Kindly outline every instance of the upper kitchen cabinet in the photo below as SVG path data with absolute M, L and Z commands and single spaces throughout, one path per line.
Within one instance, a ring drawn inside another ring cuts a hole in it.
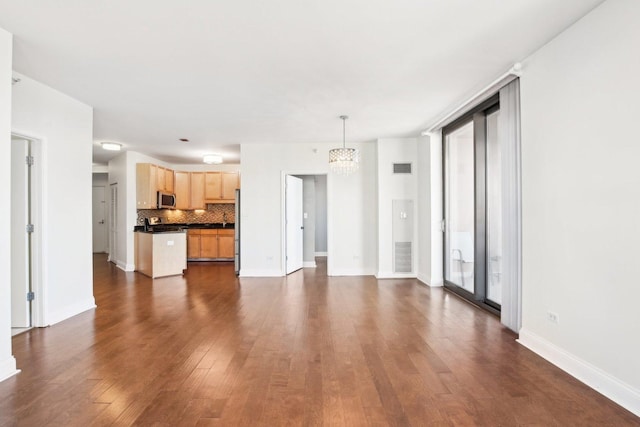
M 136 193 L 137 209 L 157 209 L 157 195 L 158 191 L 168 193 L 174 193 L 174 171 L 170 169 L 148 163 L 138 163 L 136 166 Z
M 235 203 L 235 190 L 239 188 L 239 172 L 205 172 L 205 203 Z
M 157 181 L 158 191 L 169 193 L 174 193 L 174 170 L 170 169 L 159 166 L 157 166 Z
M 205 209 L 206 205 L 204 200 L 205 188 L 205 172 L 187 172 L 175 171 L 175 183 L 176 209 L 187 210 Z
M 191 188 L 190 192 L 191 196 L 190 209 L 206 209 L 205 198 L 205 172 L 190 172 L 190 180 Z
M 137 209 L 157 209 L 157 166 L 149 163 L 138 163 L 136 166 L 136 201 Z
M 190 209 L 191 199 L 190 172 L 185 172 L 175 171 L 175 178 L 174 189 L 176 197 L 176 209 L 181 209 L 183 210 Z

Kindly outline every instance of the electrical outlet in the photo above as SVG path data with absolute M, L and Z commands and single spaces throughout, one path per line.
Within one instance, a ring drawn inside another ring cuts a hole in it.
M 557 324 L 559 324 L 559 315 L 556 313 L 549 311 L 547 311 L 547 319 L 551 322 Z

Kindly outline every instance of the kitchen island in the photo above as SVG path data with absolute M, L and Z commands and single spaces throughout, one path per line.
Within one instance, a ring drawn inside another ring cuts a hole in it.
M 162 277 L 176 275 L 182 275 L 187 266 L 187 253 L 186 234 L 184 230 L 157 232 L 159 231 L 141 231 L 135 230 L 135 270 L 152 278 Z

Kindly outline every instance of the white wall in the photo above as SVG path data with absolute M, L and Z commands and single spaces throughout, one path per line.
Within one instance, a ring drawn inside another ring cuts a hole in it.
M 283 172 L 294 174 L 322 174 L 328 172 L 328 151 L 337 144 L 245 144 L 241 145 L 242 201 L 241 219 L 242 223 L 241 245 L 242 249 L 242 276 L 280 276 L 284 274 L 282 258 L 282 208 Z M 374 274 L 376 264 L 376 183 L 375 174 L 376 168 L 375 143 L 348 144 L 361 150 L 361 166 L 359 172 L 347 177 L 329 174 L 327 179 L 328 197 L 328 270 L 331 275 L 345 275 Z
M 0 212 L 0 381 L 16 373 L 16 362 L 11 352 L 11 260 L 11 224 L 10 209 L 2 208 Z M 11 135 L 11 102 L 12 38 L 11 34 L 0 28 L 0 148 L 4 154 L 0 158 L 0 197 L 4 200 L 11 200 L 11 182 L 10 178 L 11 164 L 11 157 L 5 153 L 10 153 Z
M 12 130 L 17 133 L 35 137 L 42 142 L 41 158 L 35 160 L 40 163 L 42 174 L 42 284 L 45 292 L 35 298 L 43 298 L 45 307 L 42 319 L 36 318 L 36 326 L 42 326 L 58 322 L 95 306 L 93 292 L 91 211 L 92 207 L 92 139 L 93 109 L 68 96 L 25 76 L 13 73 L 22 80 L 13 86 L 12 105 Z
M 419 165 L 417 153 L 417 140 L 413 138 L 403 138 L 401 139 L 378 139 L 377 144 L 377 185 L 378 193 L 377 202 L 378 228 L 377 232 L 378 242 L 377 277 L 381 278 L 402 277 L 416 277 L 417 261 L 420 257 L 418 241 L 417 189 L 418 187 L 417 180 Z M 409 273 L 393 273 L 393 249 L 392 200 L 412 200 L 414 208 L 413 217 L 413 271 Z M 393 174 L 393 163 L 412 163 L 412 174 Z
M 432 270 L 431 265 L 431 201 L 430 196 L 431 192 L 430 141 L 426 135 L 417 139 L 416 143 L 417 165 L 417 219 L 416 223 L 418 236 L 418 241 L 417 278 L 425 284 L 431 284 L 431 274 Z
M 640 180 L 638 130 L 640 77 L 640 3 L 636 0 L 608 0 L 525 61 L 521 84 L 522 140 L 523 248 L 523 324 L 520 341 L 618 402 L 640 415 L 640 312 L 638 308 L 640 267 Z M 549 311 L 559 315 L 558 325 L 546 319 Z
M 134 240 L 134 227 L 137 221 L 136 200 L 136 163 L 151 163 L 165 167 L 172 168 L 170 164 L 134 151 L 126 151 L 110 160 L 108 164 L 109 176 L 108 181 L 110 186 L 117 183 L 117 223 L 116 254 L 109 254 L 109 260 L 125 271 L 134 271 L 135 267 Z M 108 208 L 111 213 L 110 198 L 109 192 L 108 201 Z
M 316 233 L 315 238 L 315 247 L 316 255 L 326 254 L 327 250 L 327 175 L 318 175 L 315 180 L 316 220 L 316 225 L 315 229 Z

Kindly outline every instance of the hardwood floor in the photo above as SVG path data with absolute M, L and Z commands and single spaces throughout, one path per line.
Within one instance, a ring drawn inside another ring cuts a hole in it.
M 236 279 L 231 264 L 190 263 L 186 276 L 152 280 L 139 274 L 121 272 L 98 254 L 94 259 L 96 309 L 45 329 L 35 329 L 13 337 L 13 349 L 22 373 L 0 384 L 0 426 L 177 425 L 258 426 L 371 426 L 613 426 L 640 425 L 639 419 L 516 343 L 514 334 L 502 327 L 497 318 L 468 304 L 441 289 L 430 289 L 413 280 L 376 280 L 372 277 L 326 277 L 324 264 L 282 278 Z

